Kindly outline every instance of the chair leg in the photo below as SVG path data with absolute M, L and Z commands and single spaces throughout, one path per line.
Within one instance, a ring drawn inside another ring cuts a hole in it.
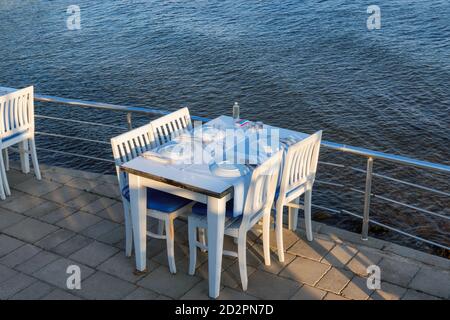
M 4 157 L 0 156 L 0 199 L 5 201 L 6 197 L 4 186 L 5 182 L 4 184 L 5 180 L 7 185 L 7 179 L 5 170 L 4 165 L 3 158 Z
M 246 291 L 248 286 L 247 266 L 246 261 L 246 233 L 242 234 L 244 235 L 239 234 L 238 241 L 238 258 L 239 268 L 242 286 L 243 291 Z
M 9 171 L 10 167 L 9 162 L 9 156 L 8 149 L 6 148 L 3 150 L 4 154 L 5 167 L 6 171 Z
M 288 221 L 289 226 L 289 230 L 295 231 L 297 228 L 298 218 L 298 214 L 299 210 L 296 208 L 289 207 L 289 223 Z M 294 200 L 293 203 L 298 204 L 299 204 L 299 198 L 298 198 Z
M 276 212 L 276 233 L 277 247 L 279 260 L 280 262 L 284 262 L 284 254 L 283 233 L 283 205 L 277 205 Z
M 3 158 L 4 157 L 0 156 L 0 168 L 1 180 L 2 186 L 1 186 L 3 191 L 0 192 L 3 192 L 6 196 L 10 196 L 11 194 L 11 193 L 8 181 L 4 163 Z M 2 199 L 4 200 L 3 197 Z
M 193 275 L 195 274 L 195 270 L 197 255 L 197 249 L 196 240 L 197 242 L 196 233 L 197 229 L 195 225 L 191 222 L 190 223 L 188 219 L 188 228 L 189 248 L 189 252 L 190 256 L 189 261 L 189 275 Z
M 176 274 L 176 268 L 174 250 L 174 231 L 173 218 L 168 216 L 165 220 L 165 229 L 166 235 L 167 251 L 168 257 L 169 269 L 172 274 Z
M 206 230 L 202 228 L 197 229 L 199 230 L 199 239 L 201 243 L 205 246 L 206 246 Z M 202 252 L 204 253 L 208 251 L 205 249 L 201 249 L 201 253 Z
M 268 212 L 264 214 L 263 219 L 263 241 L 264 257 L 266 267 L 271 265 L 270 250 L 270 212 Z
M 164 230 L 165 224 L 163 220 L 158 220 L 157 233 L 157 234 L 162 235 L 164 234 Z M 167 228 L 166 231 L 167 233 Z
M 133 241 L 132 223 L 131 218 L 131 214 L 130 210 L 129 205 L 126 201 L 123 201 L 124 212 L 125 232 L 125 256 L 130 257 L 132 253 Z
M 34 137 L 30 139 L 29 138 L 29 143 L 31 155 L 31 157 L 36 178 L 39 180 L 41 180 L 41 175 L 38 161 Z
M 313 241 L 312 225 L 311 214 L 312 191 L 312 190 L 313 189 L 308 189 L 305 193 L 304 213 L 305 215 L 305 227 L 308 241 Z
M 25 140 L 19 143 L 20 158 L 21 164 L 21 168 L 22 172 L 26 174 L 29 173 L 30 169 L 29 160 L 29 155 L 28 150 L 29 152 L 29 147 L 28 140 Z

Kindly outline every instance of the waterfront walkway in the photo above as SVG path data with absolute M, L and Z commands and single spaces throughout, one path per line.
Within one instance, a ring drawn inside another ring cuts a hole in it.
M 0 202 L 0 299 L 207 299 L 207 255 L 199 252 L 196 276 L 187 275 L 188 258 L 187 223 L 182 221 L 176 221 L 176 259 L 178 274 L 169 274 L 164 240 L 148 240 L 148 273 L 140 276 L 134 275 L 134 258 L 126 258 L 123 249 L 123 213 L 120 201 L 116 177 L 54 167 L 42 166 L 43 181 L 36 181 L 33 175 L 25 175 L 14 169 L 7 174 L 12 190 L 12 196 Z M 275 252 L 275 238 L 272 233 L 272 267 L 265 267 L 262 261 L 262 245 L 257 228 L 248 241 L 248 263 L 249 283 L 247 292 L 241 292 L 237 259 L 224 258 L 220 299 L 450 299 L 450 260 L 438 257 L 372 238 L 365 242 L 361 241 L 359 235 L 314 222 L 315 240 L 311 243 L 307 241 L 301 228 L 298 232 L 285 231 L 286 262 L 282 265 L 278 261 Z M 366 268 L 370 265 L 378 265 L 381 271 L 381 290 L 369 290 L 366 284 Z M 69 276 L 66 272 L 69 265 L 78 265 L 81 269 L 81 290 L 68 290 L 66 283 Z M 226 238 L 225 248 L 235 245 Z M 154 221 L 150 221 L 150 226 L 155 227 Z

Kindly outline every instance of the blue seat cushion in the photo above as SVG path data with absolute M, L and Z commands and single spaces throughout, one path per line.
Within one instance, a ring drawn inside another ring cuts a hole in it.
M 22 132 L 17 132 L 13 134 L 3 138 L 1 140 L 4 142 L 11 140 L 27 132 L 25 131 L 20 131 Z
M 207 214 L 207 205 L 202 203 L 197 203 L 193 206 L 192 211 L 193 213 L 199 215 L 206 216 Z M 234 215 L 234 204 L 233 200 L 231 200 L 227 202 L 226 207 L 226 217 L 228 217 L 232 218 Z
M 168 193 L 150 188 L 147 188 L 147 208 L 150 209 L 160 211 L 160 212 L 171 213 L 185 206 L 191 202 L 191 200 L 173 195 Z M 130 200 L 129 189 L 128 185 L 122 189 L 122 194 L 128 201 Z

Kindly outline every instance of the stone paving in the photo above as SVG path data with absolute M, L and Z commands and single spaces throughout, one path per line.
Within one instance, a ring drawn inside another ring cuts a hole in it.
M 144 275 L 134 275 L 134 259 L 125 257 L 123 249 L 124 243 L 123 213 L 115 177 L 55 167 L 42 166 L 43 180 L 38 182 L 33 175 L 25 175 L 14 168 L 7 172 L 13 195 L 0 202 L 0 299 L 188 299 L 208 299 L 207 258 L 206 253 L 199 253 L 196 276 L 187 275 L 188 261 L 187 226 L 185 221 L 177 220 L 176 225 L 176 260 L 178 274 L 169 274 L 164 241 L 152 239 L 148 240 L 148 273 Z M 297 232 L 285 231 L 286 255 L 285 264 L 277 261 L 274 233 L 271 235 L 272 265 L 268 267 L 262 263 L 262 246 L 259 229 L 255 229 L 248 241 L 248 265 L 249 283 L 247 292 L 241 291 L 237 259 L 227 257 L 223 259 L 222 287 L 219 299 L 268 299 L 323 300 L 373 299 L 377 300 L 416 299 L 450 299 L 450 260 L 431 255 L 373 238 L 366 241 L 361 241 L 359 235 L 318 223 L 314 223 L 315 241 L 307 242 L 301 227 Z M 67 268 L 71 265 L 78 265 L 81 269 L 81 290 L 67 290 Z M 377 290 L 367 289 L 367 267 L 371 265 L 379 265 L 381 272 L 381 288 Z M 225 247 L 229 248 L 234 246 L 233 240 L 225 238 Z M 155 221 L 149 221 L 150 227 L 155 227 Z

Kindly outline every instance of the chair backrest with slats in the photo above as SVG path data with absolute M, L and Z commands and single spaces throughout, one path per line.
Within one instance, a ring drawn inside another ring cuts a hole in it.
M 280 194 L 284 195 L 308 183 L 312 185 L 314 182 L 316 173 L 321 141 L 322 131 L 319 131 L 303 140 L 289 147 L 285 158 L 280 188 Z
M 181 109 L 159 118 L 152 121 L 151 123 L 153 127 L 153 132 L 155 139 L 159 145 L 163 144 L 167 142 L 180 135 L 184 131 L 192 128 L 191 118 L 189 113 L 189 109 L 186 107 Z
M 127 178 L 125 172 L 121 172 L 120 167 L 123 163 L 130 161 L 143 153 L 156 147 L 156 143 L 153 134 L 152 126 L 150 123 L 115 137 L 111 139 L 111 144 L 119 183 L 121 190 L 124 188 L 127 183 Z
M 34 88 L 32 86 L 9 93 L 0 97 L 0 135 L 4 137 L 23 132 L 30 129 L 34 131 Z
M 248 226 L 252 226 L 256 221 L 260 219 L 265 210 L 271 210 L 273 203 L 280 169 L 280 165 L 282 157 L 282 151 L 279 151 L 259 166 L 253 171 L 250 184 L 247 192 L 241 227 L 245 228 Z

